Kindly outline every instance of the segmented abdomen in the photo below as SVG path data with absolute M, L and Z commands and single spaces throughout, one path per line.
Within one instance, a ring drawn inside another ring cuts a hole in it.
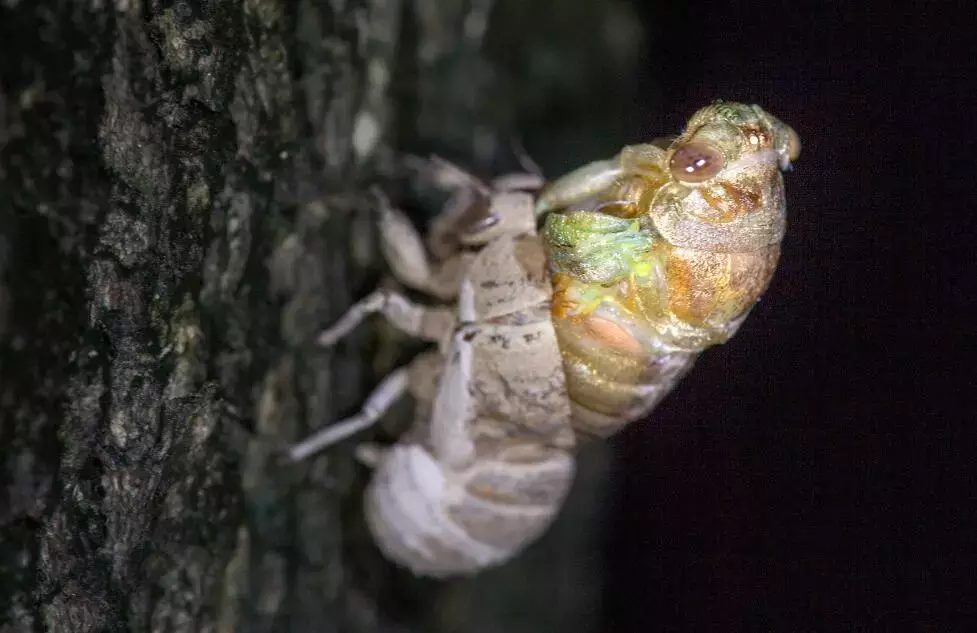
M 688 372 L 703 349 L 731 338 L 769 282 L 780 252 L 777 244 L 748 252 L 719 253 L 680 248 L 659 241 L 652 257 L 659 269 L 643 278 L 632 278 L 607 289 L 598 289 L 565 275 L 557 279 L 558 294 L 553 306 L 553 318 L 567 377 L 568 388 L 573 407 L 573 427 L 581 434 L 608 437 L 625 425 L 649 414 Z M 580 310 L 574 297 L 593 297 L 595 292 L 605 295 L 595 308 Z
M 599 342 L 586 322 L 561 319 L 557 326 L 573 413 L 573 428 L 586 436 L 608 437 L 630 422 L 645 416 L 668 394 L 675 385 L 691 368 L 698 354 L 685 352 L 636 353 L 618 349 L 595 349 Z
M 543 533 L 555 517 L 571 485 L 574 473 L 573 450 L 575 443 L 566 381 L 556 336 L 547 308 L 551 290 L 536 238 L 495 241 L 481 251 L 465 283 L 458 309 L 462 321 L 469 321 L 454 334 L 434 395 L 429 382 L 413 393 L 420 399 L 414 439 L 397 444 L 384 455 L 366 494 L 366 516 L 377 543 L 386 556 L 418 573 L 439 577 L 473 572 L 508 560 Z
M 455 470 L 439 462 L 421 445 L 403 444 L 392 448 L 380 465 L 367 491 L 365 503 L 367 521 L 376 542 L 385 555 L 416 573 L 438 577 L 470 573 L 505 562 L 538 537 L 554 519 L 573 478 L 573 460 L 567 452 L 532 444 L 497 445 L 490 452 L 484 448 L 481 458 L 466 469 Z

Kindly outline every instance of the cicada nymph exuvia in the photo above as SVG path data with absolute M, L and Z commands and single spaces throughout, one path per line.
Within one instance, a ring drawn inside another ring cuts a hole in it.
M 403 332 L 438 344 L 384 379 L 355 417 L 325 428 L 288 450 L 295 462 L 374 424 L 396 400 L 409 392 L 416 401 L 414 426 L 395 446 L 360 450 L 361 457 L 377 469 L 364 499 L 368 526 L 384 555 L 418 574 L 440 577 L 474 572 L 510 559 L 543 533 L 556 515 L 573 480 L 575 448 L 586 438 L 603 437 L 650 413 L 704 350 L 731 337 L 772 278 L 785 226 L 783 173 L 798 156 L 800 145 L 796 132 L 757 106 L 717 102 L 697 112 L 675 140 L 625 147 L 614 159 L 591 163 L 547 185 L 533 174 L 514 174 L 487 185 L 440 161 L 433 168 L 457 188 L 426 244 L 404 215 L 382 203 L 380 233 L 384 254 L 398 280 L 439 300 L 435 306 L 417 305 L 398 292 L 378 290 L 357 304 L 319 339 L 331 346 L 370 314 L 380 312 Z

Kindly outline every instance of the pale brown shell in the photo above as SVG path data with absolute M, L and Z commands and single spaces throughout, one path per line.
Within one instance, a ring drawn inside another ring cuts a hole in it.
M 570 402 L 561 356 L 548 308 L 552 292 L 543 251 L 530 221 L 528 231 L 491 240 L 473 259 L 462 283 L 458 309 L 462 324 L 453 337 L 433 395 L 424 375 L 413 395 L 420 398 L 415 430 L 383 455 L 365 499 L 367 523 L 380 549 L 390 559 L 421 575 L 442 576 L 471 573 L 510 559 L 544 532 L 556 515 L 572 483 L 574 468 Z M 515 206 L 532 216 L 531 197 L 527 196 Z M 434 399 L 423 403 L 425 395 Z

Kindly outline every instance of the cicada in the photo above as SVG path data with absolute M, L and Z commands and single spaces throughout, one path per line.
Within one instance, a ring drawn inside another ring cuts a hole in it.
M 418 305 L 397 292 L 381 289 L 357 304 L 319 339 L 332 346 L 368 316 L 379 312 L 404 333 L 436 343 L 436 348 L 387 376 L 368 398 L 359 415 L 329 426 L 291 448 L 288 456 L 296 462 L 373 424 L 408 391 L 416 401 L 414 425 L 394 446 L 359 451 L 376 470 L 365 496 L 366 522 L 383 554 L 417 574 L 440 577 L 473 573 L 509 560 L 545 531 L 559 511 L 574 478 L 574 450 L 587 439 L 608 436 L 630 422 L 646 417 L 687 371 L 702 350 L 730 339 L 767 287 L 777 264 L 786 221 L 783 173 L 800 154 L 798 134 L 756 105 L 717 102 L 698 111 L 676 139 L 626 147 L 612 159 L 591 163 L 548 184 L 531 174 L 514 174 L 487 184 L 439 162 L 439 169 L 457 189 L 427 243 L 402 213 L 384 202 L 380 214 L 381 245 L 395 277 L 432 297 L 432 305 Z

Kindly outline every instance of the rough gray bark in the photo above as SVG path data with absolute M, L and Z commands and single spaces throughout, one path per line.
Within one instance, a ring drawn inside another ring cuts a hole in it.
M 500 80 L 485 50 L 491 3 L 423 0 L 210 0 L 0 1 L 0 631 L 377 631 L 586 630 L 597 614 L 595 533 L 566 523 L 592 513 L 598 485 L 587 479 L 563 522 L 520 562 L 477 579 L 444 585 L 417 581 L 390 567 L 370 548 L 359 517 L 359 497 L 366 476 L 345 445 L 300 468 L 282 469 L 273 458 L 277 447 L 354 408 L 389 360 L 360 337 L 328 354 L 308 344 L 318 328 L 331 321 L 378 276 L 367 186 L 396 174 L 393 147 L 421 151 L 437 148 L 487 170 L 511 133 L 549 105 L 530 86 L 542 81 L 528 71 Z M 565 42 L 548 51 L 534 43 L 534 22 L 507 2 L 496 13 L 526 46 L 546 58 L 566 49 Z M 588 77 L 554 92 L 571 102 Z M 592 15 L 618 15 L 594 2 L 579 2 Z M 576 72 L 601 72 L 583 64 Z

